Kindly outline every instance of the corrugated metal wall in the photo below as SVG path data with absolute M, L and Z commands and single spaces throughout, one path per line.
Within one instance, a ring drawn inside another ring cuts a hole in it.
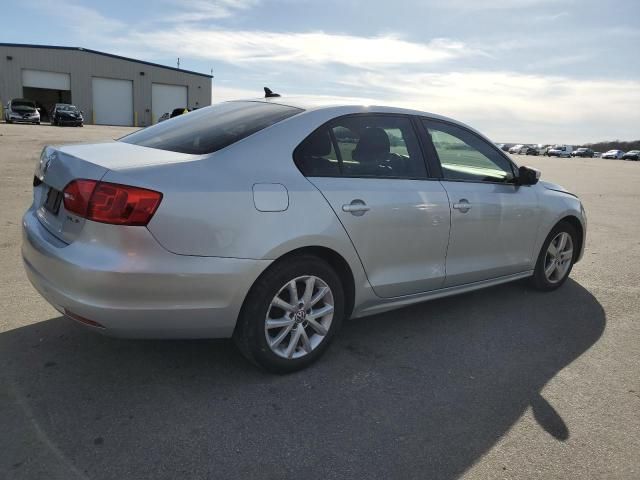
M 152 83 L 187 86 L 188 92 L 188 108 L 208 106 L 212 103 L 211 78 L 183 71 L 178 71 L 129 60 L 121 59 L 86 51 L 0 45 L 0 100 L 3 106 L 12 98 L 22 97 L 22 69 L 32 69 L 63 73 L 69 73 L 71 77 L 71 94 L 72 102 L 84 111 L 86 123 L 91 123 L 94 116 L 92 101 L 92 77 L 100 77 L 131 80 L 133 84 L 133 101 L 134 117 L 140 127 L 151 124 L 153 115 L 157 118 L 165 112 L 152 112 Z

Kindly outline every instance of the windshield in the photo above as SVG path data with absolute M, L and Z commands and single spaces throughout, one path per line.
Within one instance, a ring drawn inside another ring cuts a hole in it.
M 12 108 L 23 109 L 31 109 L 35 110 L 35 105 L 33 102 L 26 100 L 15 100 L 11 102 L 11 104 Z
M 581 152 L 585 152 L 588 150 L 585 148 L 578 148 L 577 151 Z
M 57 107 L 56 105 L 56 110 L 61 111 L 77 112 L 77 108 L 73 105 L 58 105 Z
M 302 109 L 282 105 L 263 102 L 227 102 L 204 108 L 175 117 L 121 138 L 120 141 L 142 146 L 190 154 L 205 154 L 217 151 L 261 130 L 299 113 Z

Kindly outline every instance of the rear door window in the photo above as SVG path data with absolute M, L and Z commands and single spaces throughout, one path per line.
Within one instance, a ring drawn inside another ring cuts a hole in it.
M 297 114 L 303 111 L 294 107 L 263 102 L 227 102 L 196 110 L 133 133 L 120 139 L 121 142 L 147 147 L 190 154 L 207 154 L 217 151 L 261 130 Z
M 417 138 L 410 119 L 404 116 L 390 115 L 355 115 L 338 118 L 330 124 L 317 130 L 306 139 L 296 150 L 294 157 L 297 165 L 304 175 L 311 177 L 330 176 L 388 178 L 426 178 L 426 169 Z

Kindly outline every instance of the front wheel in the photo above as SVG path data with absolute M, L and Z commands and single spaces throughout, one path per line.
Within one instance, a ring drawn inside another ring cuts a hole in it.
M 240 350 L 250 361 L 267 370 L 277 373 L 287 373 L 303 369 L 318 359 L 326 350 L 341 325 L 344 315 L 344 295 L 341 279 L 326 262 L 316 256 L 300 255 L 283 260 L 270 267 L 255 283 L 245 299 L 234 334 L 234 339 Z
M 547 237 L 540 252 L 536 265 L 532 279 L 533 286 L 539 290 L 548 291 L 554 290 L 560 287 L 567 279 L 573 267 L 577 254 L 577 233 L 574 227 L 569 223 L 564 221 L 557 224 L 552 230 Z

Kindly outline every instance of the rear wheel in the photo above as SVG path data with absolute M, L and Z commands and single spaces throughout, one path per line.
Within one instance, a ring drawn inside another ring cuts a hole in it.
M 573 267 L 577 253 L 577 233 L 574 227 L 569 223 L 564 221 L 557 224 L 549 234 L 543 245 L 538 258 L 532 279 L 533 286 L 539 290 L 548 291 L 557 289 L 566 281 Z
M 256 365 L 277 373 L 287 373 L 306 368 L 324 353 L 341 325 L 344 315 L 344 296 L 342 284 L 338 275 L 326 262 L 314 256 L 302 255 L 289 258 L 270 267 L 256 282 L 245 299 L 234 334 L 234 340 L 243 354 Z

